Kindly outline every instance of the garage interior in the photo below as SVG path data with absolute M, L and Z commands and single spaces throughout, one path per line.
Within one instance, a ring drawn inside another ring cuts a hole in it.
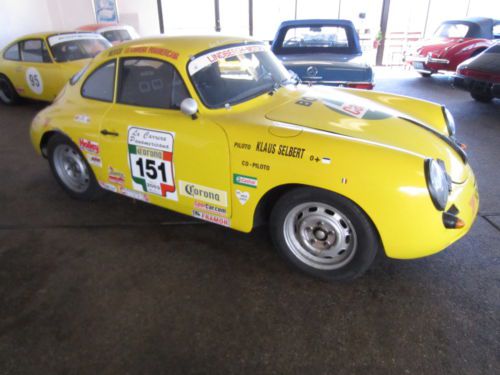
M 324 283 L 291 270 L 274 251 L 265 227 L 244 234 L 111 193 L 94 203 L 76 201 L 67 196 L 53 178 L 48 163 L 35 155 L 29 136 L 29 126 L 34 116 L 49 104 L 31 100 L 15 106 L 0 105 L 2 136 L 0 140 L 0 299 L 0 374 L 321 374 L 500 374 L 500 169 L 500 99 L 481 104 L 451 85 L 451 75 L 437 75 L 425 79 L 402 64 L 399 45 L 409 41 L 408 33 L 415 31 L 425 35 L 443 20 L 478 14 L 500 18 L 500 8 L 488 1 L 465 1 L 429 0 L 423 8 L 419 26 L 404 30 L 407 39 L 388 42 L 375 71 L 375 90 L 415 97 L 443 104 L 452 112 L 457 123 L 457 139 L 466 144 L 470 163 L 477 178 L 481 200 L 479 214 L 470 233 L 444 251 L 429 257 L 405 262 L 380 256 L 376 263 L 363 277 L 352 282 Z M 330 13 L 317 11 L 327 2 L 277 1 L 270 28 L 264 1 L 253 0 L 253 8 L 248 9 L 248 1 L 183 1 L 184 17 L 176 17 L 178 0 L 117 1 L 122 22 L 134 26 L 140 35 L 169 34 L 228 32 L 269 40 L 281 20 L 297 18 L 357 18 L 366 5 L 370 10 L 362 20 L 379 26 L 384 2 L 334 1 Z M 22 0 L 0 4 L 0 49 L 17 37 L 31 32 L 71 28 L 95 21 L 91 1 L 45 0 L 41 2 Z M 388 7 L 387 34 L 397 32 L 397 18 Z M 403 1 L 387 1 L 395 8 L 405 12 Z M 231 24 L 232 13 L 246 22 Z M 314 4 L 316 13 L 307 4 Z

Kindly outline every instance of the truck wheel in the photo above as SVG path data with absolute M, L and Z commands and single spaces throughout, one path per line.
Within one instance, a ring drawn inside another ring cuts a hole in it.
M 0 101 L 5 104 L 8 105 L 13 105 L 17 104 L 20 100 L 20 98 L 15 89 L 10 81 L 6 76 L 2 75 L 0 75 Z
M 73 143 L 70 139 L 60 134 L 56 134 L 50 138 L 47 146 L 49 163 L 52 171 L 57 181 L 66 192 L 74 199 L 89 201 L 94 200 L 102 196 L 105 192 L 99 185 L 91 168 L 78 148 Z
M 356 205 L 351 201 L 335 193 L 315 188 L 298 188 L 290 191 L 282 196 L 273 208 L 270 218 L 270 231 L 273 242 L 280 253 L 291 265 L 308 274 L 328 281 L 345 280 L 350 280 L 360 276 L 368 269 L 373 262 L 376 255 L 382 248 L 377 232 L 367 215 Z

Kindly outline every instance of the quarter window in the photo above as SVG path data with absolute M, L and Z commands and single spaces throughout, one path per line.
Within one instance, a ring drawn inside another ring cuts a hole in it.
M 174 67 L 170 64 L 161 60 L 138 58 L 121 59 L 120 68 L 120 82 L 117 101 L 123 104 L 146 107 L 169 109 L 178 109 L 182 100 L 190 96 L 180 76 Z
M 114 60 L 102 65 L 91 73 L 84 83 L 81 92 L 82 96 L 88 98 L 102 101 L 113 102 L 115 74 L 116 61 Z
M 42 40 L 38 39 L 32 40 L 26 40 L 21 43 L 21 57 L 22 61 L 31 62 L 39 62 L 41 63 L 46 62 L 50 62 L 50 58 L 46 47 Z
M 19 44 L 17 43 L 8 48 L 5 52 L 3 57 L 7 60 L 19 61 L 20 60 L 19 51 Z

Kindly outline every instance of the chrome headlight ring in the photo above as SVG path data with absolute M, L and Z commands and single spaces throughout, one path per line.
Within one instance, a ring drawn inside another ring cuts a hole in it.
M 424 166 L 425 173 L 428 190 L 432 201 L 437 210 L 443 211 L 446 207 L 448 200 L 451 187 L 451 182 L 446 172 L 443 160 L 427 159 Z

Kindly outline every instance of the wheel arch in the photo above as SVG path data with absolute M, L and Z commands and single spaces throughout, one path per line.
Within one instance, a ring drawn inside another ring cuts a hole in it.
M 49 130 L 43 134 L 40 140 L 40 144 L 39 145 L 41 153 L 44 158 L 48 158 L 47 151 L 47 147 L 50 139 L 55 135 L 60 135 L 64 137 L 69 139 L 73 144 L 74 142 L 65 133 L 59 130 Z
M 348 197 L 335 191 L 318 187 L 305 184 L 291 183 L 276 186 L 266 192 L 261 198 L 257 204 L 254 214 L 253 227 L 255 228 L 267 224 L 269 218 L 274 205 L 280 197 L 292 190 L 300 188 L 309 188 L 321 190 L 336 194 L 348 200 L 358 207 L 365 215 L 374 228 L 381 245 L 384 248 L 382 239 L 378 227 L 364 208 Z

